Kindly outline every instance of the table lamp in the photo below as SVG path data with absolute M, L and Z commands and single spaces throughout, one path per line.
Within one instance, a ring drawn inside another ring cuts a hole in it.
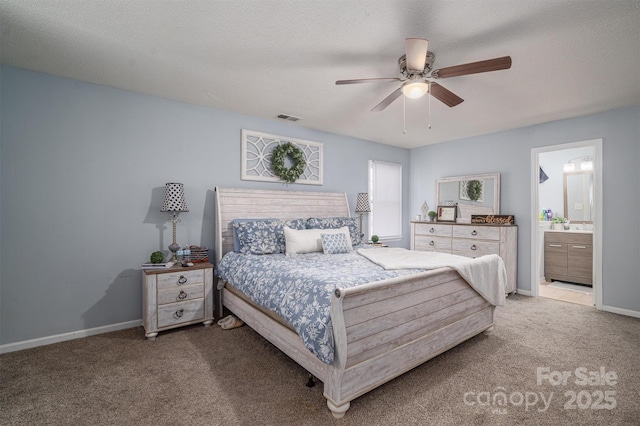
M 169 221 L 173 224 L 173 243 L 168 247 L 172 254 L 170 261 L 177 262 L 177 258 L 176 253 L 180 248 L 176 241 L 176 225 L 180 220 L 178 216 L 180 212 L 189 212 L 184 195 L 184 185 L 181 183 L 166 183 L 165 188 L 165 196 L 163 205 L 161 209 L 162 212 L 169 212 L 173 215 Z
M 363 214 L 371 211 L 368 193 L 358 193 L 357 201 L 355 211 L 357 213 L 359 213 L 360 219 L 360 231 L 361 239 L 364 235 L 362 228 Z

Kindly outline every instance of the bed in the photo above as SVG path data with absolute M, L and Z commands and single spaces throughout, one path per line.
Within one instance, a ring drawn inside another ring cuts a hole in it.
M 324 384 L 324 395 L 329 409 L 335 418 L 343 417 L 354 399 L 482 332 L 493 330 L 495 307 L 479 294 L 452 268 L 445 267 L 426 271 L 418 271 L 345 288 L 335 285 L 327 296 L 330 301 L 330 314 L 333 356 L 331 365 L 310 351 L 296 331 L 279 316 L 258 306 L 227 282 L 218 278 L 218 312 L 222 312 L 223 306 L 290 357 Z M 215 257 L 217 266 L 225 254 L 234 251 L 232 222 L 236 219 L 276 219 L 289 220 L 312 217 L 349 217 L 350 213 L 346 194 L 340 193 L 261 190 L 217 187 L 215 192 L 216 210 Z

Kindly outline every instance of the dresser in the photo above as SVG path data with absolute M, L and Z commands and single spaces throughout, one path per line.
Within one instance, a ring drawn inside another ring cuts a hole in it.
M 555 280 L 571 282 L 589 285 L 593 284 L 593 254 L 592 233 L 582 232 L 560 231 L 556 232 L 550 231 L 546 231 L 544 239 L 544 262 L 545 280 L 550 282 Z
M 143 324 L 147 338 L 154 339 L 159 333 L 157 332 L 200 322 L 208 327 L 213 321 L 213 265 L 206 263 L 200 263 L 190 267 L 179 266 L 167 269 L 147 270 L 142 270 L 143 302 Z
M 411 250 L 444 252 L 473 258 L 489 254 L 497 254 L 502 258 L 506 269 L 507 279 L 505 291 L 509 293 L 515 292 L 517 287 L 517 225 L 491 225 L 415 222 L 411 222 Z

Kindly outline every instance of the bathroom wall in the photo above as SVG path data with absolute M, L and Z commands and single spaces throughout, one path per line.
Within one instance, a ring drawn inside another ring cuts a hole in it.
M 563 165 L 575 158 L 589 155 L 593 156 L 593 148 L 589 147 L 585 147 L 546 152 L 539 154 L 539 164 L 548 177 L 548 180 L 539 184 L 539 204 L 541 209 L 551 209 L 553 213 L 559 216 L 566 216 L 564 210 L 564 193 L 563 188 L 564 176 Z

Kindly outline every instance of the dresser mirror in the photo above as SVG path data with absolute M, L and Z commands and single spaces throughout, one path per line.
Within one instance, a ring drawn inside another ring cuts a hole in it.
M 436 180 L 436 197 L 438 206 L 443 206 L 458 205 L 457 222 L 465 223 L 469 223 L 472 215 L 492 214 L 496 215 L 500 214 L 500 173 L 492 173 L 490 174 L 470 175 L 464 176 L 441 178 Z
M 564 215 L 571 223 L 593 223 L 593 175 L 592 171 L 577 171 L 573 172 L 564 172 Z

